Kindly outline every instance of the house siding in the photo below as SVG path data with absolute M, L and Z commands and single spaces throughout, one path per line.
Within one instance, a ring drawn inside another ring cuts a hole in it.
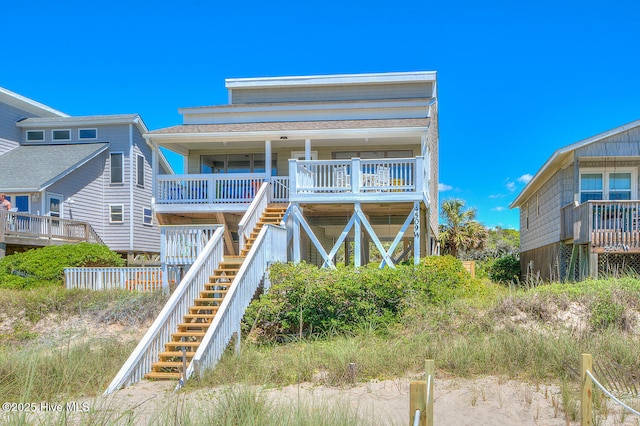
M 315 87 L 308 86 L 304 87 L 283 87 L 240 89 L 236 88 L 231 91 L 231 104 L 260 103 L 305 102 L 316 101 L 341 101 L 395 99 L 428 98 L 433 97 L 433 82 L 428 82 L 415 83 L 371 84 L 338 85 Z
M 560 237 L 560 221 L 561 195 L 561 187 L 560 183 L 563 181 L 564 173 L 558 172 L 549 180 L 521 206 L 520 223 L 521 252 L 548 245 L 559 241 Z
M 153 188 L 151 164 L 152 151 L 138 131 L 134 129 L 133 142 L 133 155 L 130 162 L 133 166 L 133 174 L 130 176 L 134 179 L 133 186 L 133 204 L 131 208 L 132 212 L 134 245 L 134 250 L 141 252 L 159 252 L 160 246 L 160 231 L 155 221 L 151 226 L 143 224 L 143 208 L 147 207 L 151 209 L 152 186 Z M 137 156 L 141 154 L 144 158 L 144 187 L 137 186 Z
M 14 124 L 20 119 L 28 117 L 35 117 L 35 115 L 26 112 L 10 105 L 4 103 L 0 103 L 0 155 L 18 146 L 21 139 L 21 130 Z

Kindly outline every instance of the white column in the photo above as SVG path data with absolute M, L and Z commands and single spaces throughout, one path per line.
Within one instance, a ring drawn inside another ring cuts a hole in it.
M 155 215 L 155 203 L 157 191 L 158 162 L 158 154 L 157 150 L 160 148 L 152 141 L 152 157 L 151 161 L 152 173 L 152 183 L 151 206 L 152 208 Z
M 414 264 L 418 265 L 420 261 L 421 251 L 421 241 L 420 237 L 421 231 L 421 220 L 420 207 L 419 202 L 415 201 L 414 204 L 414 212 L 413 210 L 414 218 Z M 424 224 L 427 226 L 429 224 Z
M 311 140 L 309 139 L 305 139 L 305 160 L 311 160 Z
M 266 139 L 265 144 L 265 168 L 266 180 L 270 181 L 272 174 L 272 165 L 271 156 L 272 158 L 271 141 Z
M 362 250 L 361 246 L 362 242 L 362 231 L 361 220 L 357 212 L 354 212 L 356 219 L 354 225 L 354 267 L 360 267 L 362 264 Z

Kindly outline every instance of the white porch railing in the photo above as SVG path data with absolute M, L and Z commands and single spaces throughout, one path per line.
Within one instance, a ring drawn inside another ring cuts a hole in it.
M 288 176 L 275 176 L 271 178 L 272 193 L 270 202 L 281 203 L 289 203 L 289 182 L 290 180 Z
M 291 193 L 362 193 L 367 194 L 384 192 L 403 193 L 422 193 L 425 189 L 425 165 L 423 156 L 414 158 L 404 158 L 365 160 L 354 158 L 350 160 L 289 160 L 289 173 L 292 178 Z
M 250 203 L 255 196 L 261 184 L 267 177 L 263 174 L 186 174 L 182 175 L 158 176 L 157 185 L 156 204 L 196 204 L 229 203 Z
M 152 364 L 158 361 L 158 354 L 164 350 L 164 344 L 170 341 L 171 336 L 177 329 L 177 325 L 183 321 L 183 317 L 204 288 L 205 283 L 209 282 L 209 277 L 214 269 L 218 267 L 223 255 L 223 227 L 218 227 L 205 247 L 201 255 L 186 274 L 152 325 L 111 383 L 105 392 L 105 396 L 122 387 L 135 383 L 144 377 L 151 369 Z
M 103 242 L 92 227 L 88 222 L 66 219 L 50 216 L 43 216 L 24 213 L 5 211 L 0 211 L 0 241 L 6 241 L 7 237 L 26 238 L 32 238 L 73 242 L 79 242 L 83 241 L 102 244 Z
M 214 224 L 210 225 L 177 225 L 161 226 L 161 258 L 166 265 L 188 265 L 193 264 L 206 245 L 213 235 L 215 231 L 220 225 Z
M 104 290 L 123 289 L 133 291 L 156 291 L 162 289 L 162 271 L 160 267 L 115 267 L 111 268 L 105 267 L 98 268 L 86 267 L 80 268 L 64 268 L 65 282 L 65 288 L 70 289 Z M 176 282 L 176 276 L 170 276 L 168 279 L 171 284 Z
M 253 201 L 238 224 L 239 244 L 239 251 L 242 251 L 246 242 L 249 238 L 251 233 L 255 228 L 262 214 L 267 207 L 269 200 L 269 196 L 271 189 L 271 184 L 267 182 L 264 182 Z
M 266 289 L 268 286 L 268 269 L 271 264 L 278 262 L 286 262 L 287 229 L 271 225 L 265 225 L 261 230 L 255 243 L 249 252 L 214 318 L 185 374 L 185 380 L 190 378 L 193 374 L 202 375 L 204 369 L 214 367 L 221 357 L 234 333 L 238 333 L 240 339 L 240 325 L 246 309 L 253 298 L 259 286 L 264 280 Z

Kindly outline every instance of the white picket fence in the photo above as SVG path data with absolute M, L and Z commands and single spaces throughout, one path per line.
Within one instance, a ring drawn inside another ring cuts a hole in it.
M 162 287 L 162 271 L 160 267 L 115 267 L 87 268 L 80 267 L 78 268 L 64 268 L 65 288 L 70 289 L 103 290 L 109 290 L 120 289 L 134 291 L 141 291 L 145 292 L 162 290 L 166 293 L 170 290 Z M 175 284 L 179 278 L 176 271 L 169 270 L 168 284 Z

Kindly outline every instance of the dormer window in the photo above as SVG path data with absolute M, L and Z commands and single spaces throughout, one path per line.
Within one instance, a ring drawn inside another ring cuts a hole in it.
M 27 130 L 26 135 L 26 139 L 28 142 L 43 141 L 44 141 L 44 131 L 42 130 Z
M 69 141 L 71 138 L 70 133 L 71 131 L 67 129 L 63 130 L 52 130 L 52 140 L 55 141 Z

